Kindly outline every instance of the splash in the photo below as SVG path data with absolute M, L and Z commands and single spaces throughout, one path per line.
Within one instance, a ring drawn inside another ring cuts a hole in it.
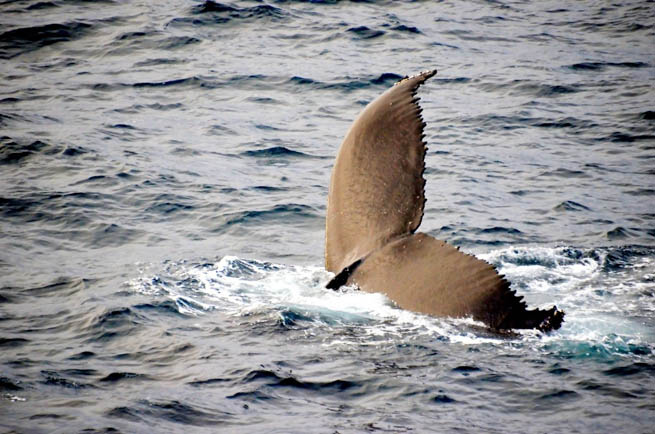
M 650 255 L 641 248 L 581 249 L 566 247 L 522 247 L 497 250 L 481 256 L 496 266 L 526 298 L 529 303 L 544 307 L 554 302 L 567 313 L 565 326 L 557 333 L 540 337 L 539 342 L 544 349 L 556 351 L 567 357 L 583 357 L 608 358 L 614 355 L 647 355 L 655 352 L 655 335 L 651 313 L 655 304 L 652 289 L 652 279 L 655 274 L 655 265 Z
M 226 256 L 216 262 L 192 263 L 185 261 L 167 263 L 162 271 L 152 275 L 145 274 L 128 283 L 135 291 L 157 297 L 165 297 L 173 301 L 181 314 L 190 316 L 211 315 L 214 310 L 236 318 L 258 316 L 284 328 L 301 328 L 313 336 L 323 336 L 322 343 L 329 346 L 370 345 L 408 341 L 420 337 L 467 345 L 498 345 L 511 349 L 530 347 L 565 357 L 611 358 L 617 356 L 648 356 L 655 352 L 655 336 L 652 325 L 653 294 L 646 290 L 648 281 L 654 275 L 655 267 L 650 257 L 625 254 L 623 267 L 619 271 L 610 258 L 617 252 L 599 249 L 581 250 L 569 248 L 514 247 L 493 251 L 480 256 L 498 267 L 530 304 L 547 307 L 554 301 L 567 312 L 565 324 L 560 331 L 546 335 L 533 331 L 520 331 L 511 339 L 494 335 L 472 320 L 435 318 L 399 309 L 382 294 L 372 294 L 348 288 L 338 291 L 325 290 L 325 286 L 332 276 L 321 267 L 285 265 Z

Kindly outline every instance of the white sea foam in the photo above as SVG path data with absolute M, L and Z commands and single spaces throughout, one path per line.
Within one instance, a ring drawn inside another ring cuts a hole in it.
M 505 345 L 506 340 L 476 332 L 483 326 L 469 319 L 440 319 L 399 309 L 386 296 L 344 288 L 338 291 L 325 290 L 325 286 L 332 276 L 321 267 L 281 265 L 226 256 L 217 262 L 204 264 L 169 263 L 164 271 L 156 275 L 146 275 L 130 282 L 132 287 L 142 293 L 167 297 L 174 300 L 180 312 L 187 315 L 203 315 L 215 310 L 238 317 L 261 313 L 284 323 L 293 318 L 309 322 L 313 327 L 334 327 L 334 339 L 324 341 L 326 345 L 363 345 L 367 335 L 373 343 L 403 339 L 416 335 L 427 336 L 468 345 L 495 343 Z M 609 352 L 624 352 L 636 345 L 654 346 L 655 337 L 650 327 L 634 319 L 635 309 L 643 309 L 643 302 L 627 289 L 641 283 L 618 276 L 614 279 L 601 277 L 603 257 L 597 254 L 583 255 L 566 248 L 511 248 L 494 251 L 480 256 L 498 267 L 526 298 L 531 306 L 547 307 L 555 303 L 566 312 L 566 321 L 559 331 L 546 335 L 533 331 L 521 331 L 519 340 L 543 347 L 558 345 L 595 345 Z M 339 327 L 357 327 L 358 332 L 354 335 L 336 333 Z M 652 272 L 652 263 L 640 264 L 640 275 Z

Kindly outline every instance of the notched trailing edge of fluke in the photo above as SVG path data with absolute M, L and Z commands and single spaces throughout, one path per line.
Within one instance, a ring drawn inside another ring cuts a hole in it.
M 547 331 L 559 328 L 565 314 L 556 308 L 528 310 L 526 304 L 494 266 L 424 233 L 416 233 L 424 215 L 425 195 L 425 161 L 426 147 L 422 111 L 417 94 L 418 88 L 438 71 L 430 70 L 401 80 L 366 106 L 353 123 L 340 146 L 331 176 L 326 222 L 326 269 L 336 274 L 326 287 L 333 289 L 346 285 L 355 285 L 364 291 L 383 293 L 401 308 L 430 315 L 446 317 L 471 317 L 496 330 L 531 328 Z
M 423 130 L 425 126 L 416 94 L 418 87 L 430 77 L 436 74 L 436 69 L 401 80 L 365 107 L 352 124 L 341 145 L 335 161 L 328 199 L 328 211 L 326 221 L 326 268 L 336 274 L 393 239 L 414 232 L 421 223 L 425 201 L 424 186 L 425 155 L 426 149 Z

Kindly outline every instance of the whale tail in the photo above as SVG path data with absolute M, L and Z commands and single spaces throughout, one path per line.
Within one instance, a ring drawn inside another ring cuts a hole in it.
M 554 307 L 547 310 L 536 309 L 528 310 L 522 296 L 517 296 L 507 280 L 490 264 L 471 255 L 463 253 L 456 247 L 423 233 L 415 233 L 394 240 L 343 270 L 328 283 L 327 288 L 337 288 L 344 284 L 354 284 L 367 292 L 382 292 L 402 308 L 421 313 L 445 317 L 471 317 L 486 324 L 492 329 L 499 330 L 536 328 L 545 332 L 559 328 L 563 319 L 563 312 Z
M 559 329 L 564 319 L 564 311 L 560 310 L 555 306 L 547 310 L 535 309 L 526 311 L 526 317 L 522 320 L 523 327 L 507 327 L 510 328 L 535 328 L 543 332 L 547 332 Z
M 402 80 L 367 106 L 354 122 L 341 145 L 332 173 L 326 221 L 326 269 L 337 274 L 327 286 L 334 289 L 351 283 L 366 291 L 384 293 L 401 308 L 437 316 L 470 317 L 483 322 L 493 329 L 535 328 L 544 331 L 560 328 L 564 313 L 554 307 L 547 310 L 528 310 L 525 302 L 510 289 L 509 282 L 491 265 L 444 242 L 422 233 L 415 233 L 422 220 L 425 200 L 423 171 L 426 148 L 423 131 L 424 125 L 416 94 L 418 87 L 437 72 L 432 70 Z

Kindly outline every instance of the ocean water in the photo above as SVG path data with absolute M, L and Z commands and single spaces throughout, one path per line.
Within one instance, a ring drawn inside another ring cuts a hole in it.
M 159 432 L 314 433 L 405 432 L 651 433 L 655 424 L 655 5 L 653 1 L 581 2 L 461 1 L 157 1 L 0 1 L 0 432 Z M 546 335 L 526 330 L 511 336 L 497 336 L 469 320 L 438 319 L 401 310 L 379 294 L 323 289 L 332 276 L 323 269 L 324 223 L 330 171 L 340 142 L 359 110 L 399 79 L 430 67 L 440 70 L 419 92 L 426 128 L 426 208 L 421 230 L 494 263 L 532 307 L 558 306 L 567 312 L 562 329 Z

